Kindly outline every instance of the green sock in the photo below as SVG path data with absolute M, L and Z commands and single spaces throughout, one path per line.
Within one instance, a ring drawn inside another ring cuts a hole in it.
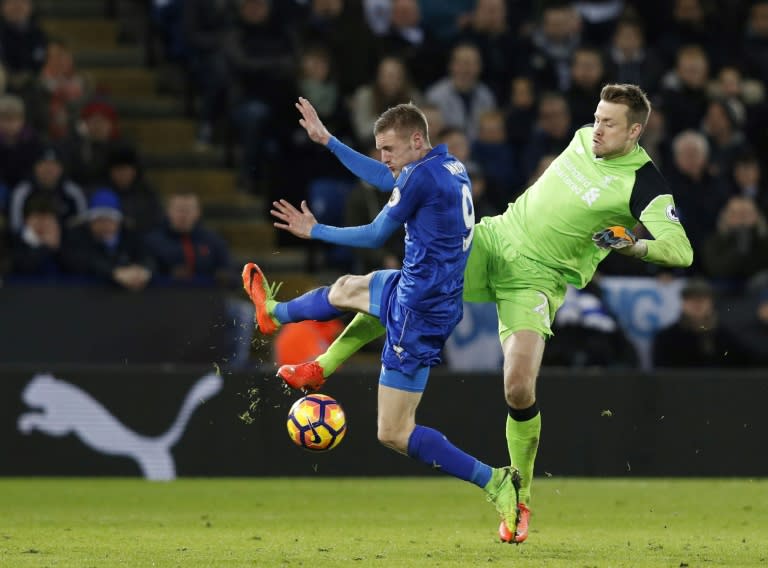
M 324 377 L 328 377 L 342 364 L 367 343 L 379 337 L 385 333 L 385 329 L 377 317 L 363 313 L 358 313 L 339 336 L 328 348 L 326 352 L 317 357 L 316 360 L 322 368 Z
M 506 436 L 511 464 L 519 470 L 521 478 L 520 501 L 529 504 L 531 495 L 531 487 L 535 460 L 538 447 L 541 427 L 541 414 L 537 412 L 536 416 L 524 421 L 518 421 L 508 415 L 506 425 Z

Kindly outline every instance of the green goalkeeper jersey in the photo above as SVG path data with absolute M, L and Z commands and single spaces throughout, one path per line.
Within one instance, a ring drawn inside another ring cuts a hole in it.
M 663 265 L 686 266 L 692 262 L 692 248 L 677 217 L 670 188 L 644 149 L 638 145 L 626 155 L 610 159 L 596 158 L 591 149 L 593 127 L 587 126 L 578 130 L 567 148 L 557 157 L 540 178 L 509 206 L 500 219 L 501 235 L 521 254 L 561 272 L 568 283 L 581 288 L 592 278 L 598 264 L 610 251 L 596 247 L 591 238 L 593 234 L 610 226 L 619 225 L 632 228 L 640 221 L 655 239 L 647 241 L 648 251 L 643 260 Z

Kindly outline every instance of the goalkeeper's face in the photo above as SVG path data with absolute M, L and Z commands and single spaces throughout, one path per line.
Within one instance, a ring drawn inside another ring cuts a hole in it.
M 596 157 L 607 159 L 615 158 L 627 154 L 635 147 L 642 131 L 642 126 L 638 123 L 630 124 L 627 115 L 628 107 L 624 104 L 608 102 L 601 100 L 597 106 L 593 128 L 592 151 Z
M 380 133 L 375 136 L 376 147 L 381 153 L 381 160 L 389 169 L 395 178 L 399 176 L 401 171 L 404 166 L 421 158 L 429 152 L 429 145 L 425 143 L 423 135 L 419 132 L 414 132 L 409 135 L 391 129 Z

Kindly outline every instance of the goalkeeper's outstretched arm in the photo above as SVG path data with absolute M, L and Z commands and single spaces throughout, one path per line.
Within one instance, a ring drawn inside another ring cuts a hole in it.
M 660 195 L 643 211 L 640 220 L 649 232 L 653 235 L 654 239 L 640 239 L 635 246 L 646 249 L 640 254 L 635 255 L 643 260 L 664 266 L 687 267 L 693 263 L 693 249 L 682 225 L 676 215 L 674 203 L 671 195 Z

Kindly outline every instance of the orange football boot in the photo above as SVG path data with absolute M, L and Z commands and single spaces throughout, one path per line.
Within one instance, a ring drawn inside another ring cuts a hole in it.
M 514 534 L 509 528 L 504 520 L 501 521 L 499 528 L 499 537 L 503 542 L 519 544 L 523 542 L 527 539 L 529 522 L 531 511 L 524 503 L 518 503 L 517 507 L 516 526 Z
M 261 333 L 265 335 L 272 335 L 278 328 L 281 325 L 273 319 L 270 314 L 270 304 L 274 305 L 275 302 L 274 297 L 282 284 L 272 285 L 268 283 L 259 266 L 252 262 L 245 265 L 242 272 L 243 285 L 246 292 L 253 303 L 255 310 L 255 314 L 254 321 L 256 322 Z
M 318 390 L 324 384 L 325 380 L 322 369 L 317 360 L 305 363 L 293 365 L 284 365 L 279 368 L 277 372 L 277 376 L 283 379 L 290 387 L 300 390 Z

